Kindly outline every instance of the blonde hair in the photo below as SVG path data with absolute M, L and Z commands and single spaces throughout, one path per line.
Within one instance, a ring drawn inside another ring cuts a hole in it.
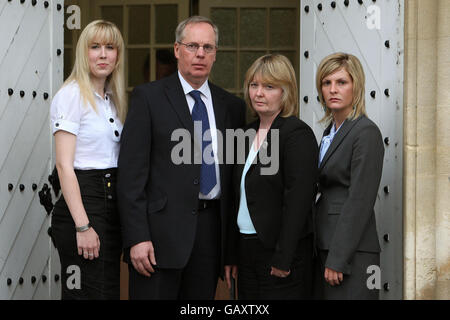
M 298 115 L 299 108 L 298 105 L 298 93 L 295 72 L 288 58 L 280 54 L 267 54 L 257 59 L 248 70 L 245 77 L 244 86 L 244 97 L 247 105 L 252 111 L 255 114 L 249 95 L 249 86 L 256 76 L 259 76 L 263 82 L 269 83 L 277 87 L 281 87 L 283 91 L 281 102 L 281 110 L 280 115 L 283 117 L 288 117 L 292 115 Z
M 90 104 L 97 113 L 92 85 L 90 81 L 90 70 L 88 58 L 88 47 L 95 41 L 104 44 L 112 44 L 117 50 L 117 58 L 116 65 L 111 74 L 107 77 L 105 85 L 112 91 L 112 99 L 116 108 L 119 119 L 124 123 L 127 111 L 127 104 L 125 91 L 124 70 L 124 42 L 121 34 L 116 25 L 111 22 L 103 20 L 95 20 L 87 25 L 82 32 L 79 38 L 76 48 L 76 56 L 74 66 L 70 75 L 64 83 L 66 85 L 74 81 L 78 84 L 83 103 L 85 105 Z
M 350 54 L 338 52 L 339 53 L 334 53 L 324 58 L 321 62 L 318 68 L 316 78 L 316 86 L 320 101 L 325 111 L 325 116 L 319 121 L 330 123 L 332 120 L 332 114 L 330 109 L 326 105 L 322 91 L 322 82 L 324 78 L 342 69 L 343 69 L 350 75 L 353 85 L 353 101 L 352 99 L 353 111 L 348 115 L 347 119 L 352 120 L 362 115 L 366 115 L 367 117 L 365 106 L 365 76 L 363 68 L 359 60 L 356 56 Z

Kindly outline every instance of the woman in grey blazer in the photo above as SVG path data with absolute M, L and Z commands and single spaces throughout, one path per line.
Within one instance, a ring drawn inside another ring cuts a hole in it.
M 315 227 L 318 252 L 315 287 L 315 295 L 321 299 L 378 299 L 379 289 L 368 289 L 367 282 L 367 268 L 372 265 L 379 266 L 380 256 L 380 247 L 377 234 L 374 207 L 382 172 L 384 149 L 381 133 L 376 124 L 366 117 L 364 91 L 365 76 L 360 62 L 355 56 L 343 53 L 336 53 L 324 58 L 317 69 L 316 85 L 320 100 L 325 110 L 323 121 L 329 124 L 324 132 L 320 147 L 318 192 L 315 203 Z

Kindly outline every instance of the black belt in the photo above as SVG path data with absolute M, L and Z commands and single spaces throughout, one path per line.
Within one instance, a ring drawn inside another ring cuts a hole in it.
M 258 238 L 258 237 L 256 233 L 252 234 L 246 234 L 240 233 L 240 239 L 245 240 L 259 239 Z
M 207 200 L 199 199 L 198 204 L 198 210 L 204 210 L 210 208 L 218 208 L 220 203 L 220 200 L 216 199 L 217 200 Z

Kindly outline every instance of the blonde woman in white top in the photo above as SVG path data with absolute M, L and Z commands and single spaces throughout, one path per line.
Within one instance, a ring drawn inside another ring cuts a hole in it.
M 115 185 L 120 136 L 127 111 L 123 72 L 124 64 L 124 43 L 119 30 L 113 23 L 101 20 L 90 22 L 81 34 L 77 45 L 75 64 L 71 74 L 52 100 L 51 115 L 52 128 L 55 139 L 56 165 L 63 195 L 56 203 L 52 219 L 52 235 L 60 257 L 62 280 L 62 299 L 120 299 L 120 266 L 121 242 L 119 218 L 116 207 Z M 80 282 L 66 280 L 74 271 L 72 265 L 80 268 Z

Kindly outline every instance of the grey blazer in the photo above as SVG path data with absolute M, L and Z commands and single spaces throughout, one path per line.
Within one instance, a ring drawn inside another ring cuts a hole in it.
M 315 225 L 317 240 L 317 248 L 328 251 L 325 267 L 350 275 L 352 258 L 356 251 L 379 253 L 381 251 L 377 234 L 374 207 L 381 178 L 384 153 L 384 147 L 380 131 L 376 124 L 363 115 L 352 121 L 346 120 L 336 134 L 319 167 L 319 174 L 318 191 L 320 195 L 315 204 Z M 324 132 L 324 136 L 330 134 L 331 124 Z

